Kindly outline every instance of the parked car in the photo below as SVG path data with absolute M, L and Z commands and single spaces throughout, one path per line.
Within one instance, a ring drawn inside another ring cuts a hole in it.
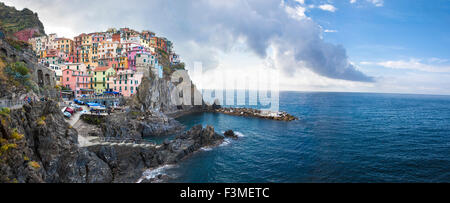
M 66 112 L 63 113 L 66 118 L 69 118 L 73 115 L 71 114 L 70 113 L 66 111 Z
M 72 115 L 76 112 L 71 108 L 67 107 L 65 110 L 65 112 L 67 112 L 71 114 Z

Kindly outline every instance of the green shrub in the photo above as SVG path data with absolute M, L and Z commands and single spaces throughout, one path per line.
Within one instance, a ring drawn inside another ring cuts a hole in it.
M 5 68 L 5 72 L 13 79 L 20 82 L 23 85 L 28 85 L 29 83 L 30 77 L 29 70 L 23 62 L 16 62 L 9 65 L 9 66 Z
M 17 128 L 13 129 L 13 131 L 11 135 L 11 139 L 12 138 L 16 140 L 20 140 L 23 139 L 24 135 L 19 133 L 17 129 L 15 129 Z
M 10 113 L 10 109 L 6 107 L 2 107 L 0 110 L 0 115 L 2 115 L 8 117 Z

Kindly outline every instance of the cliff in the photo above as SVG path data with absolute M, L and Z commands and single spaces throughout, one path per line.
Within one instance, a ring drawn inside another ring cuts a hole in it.
M 55 84 L 55 76 L 54 72 L 40 64 L 37 63 L 38 60 L 27 42 L 27 38 L 38 35 L 45 35 L 44 28 L 37 15 L 28 9 L 24 9 L 19 11 L 0 2 L 0 98 L 8 100 L 20 100 L 27 96 L 55 96 L 56 92 L 54 88 Z
M 1 134 L 0 175 L 0 182 L 17 182 L 21 183 L 38 182 L 73 182 L 77 183 L 90 182 L 111 182 L 112 178 L 111 171 L 107 164 L 98 158 L 95 154 L 77 146 L 77 131 L 66 123 L 57 103 L 53 102 L 48 102 L 44 103 L 36 103 L 32 105 L 24 105 L 22 109 L 10 111 L 4 110 L 0 116 L 2 121 L 0 127 Z
M 23 41 L 28 41 L 28 39 L 34 36 L 38 36 L 45 35 L 44 27 L 42 23 L 39 19 L 37 14 L 26 8 L 20 11 L 17 10 L 13 7 L 6 6 L 5 4 L 0 2 L 0 28 L 8 35 L 13 36 L 17 39 Z
M 25 104 L 22 109 L 12 110 L 3 108 L 0 112 L 1 123 L 0 128 L 0 182 L 8 182 L 31 183 L 39 182 L 60 183 L 94 183 L 123 182 L 136 182 L 141 176 L 145 169 L 178 162 L 202 147 L 220 144 L 223 140 L 223 136 L 216 134 L 213 127 L 203 129 L 200 125 L 178 136 L 172 141 L 166 141 L 160 148 L 146 148 L 94 146 L 88 149 L 79 147 L 78 142 L 78 131 L 66 123 L 57 103 L 51 101 L 35 103 L 31 105 Z

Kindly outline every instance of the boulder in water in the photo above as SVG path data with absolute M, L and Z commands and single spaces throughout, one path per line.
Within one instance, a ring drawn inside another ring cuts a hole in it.
M 224 135 L 224 136 L 229 138 L 238 139 L 238 136 L 231 130 L 229 130 L 225 132 Z

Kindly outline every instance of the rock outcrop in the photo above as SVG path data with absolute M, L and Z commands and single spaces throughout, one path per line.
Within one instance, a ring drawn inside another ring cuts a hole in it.
M 225 137 L 234 139 L 238 139 L 238 136 L 231 130 L 227 130 L 224 134 Z
M 224 137 L 216 133 L 213 127 L 209 126 L 204 128 L 200 125 L 194 127 L 190 130 L 176 137 L 174 140 L 170 141 L 166 140 L 161 147 L 147 148 L 135 148 L 120 146 L 109 147 L 105 146 L 93 146 L 88 149 L 94 152 L 105 162 L 109 165 L 113 173 L 114 178 L 114 182 L 135 182 L 141 177 L 143 172 L 147 169 L 169 164 L 173 164 L 177 163 L 203 147 L 211 146 L 215 146 L 223 142 Z
M 37 14 L 30 10 L 26 8 L 20 11 L 17 10 L 13 7 L 6 6 L 5 4 L 0 2 L 0 27 L 7 32 L 15 35 L 19 39 L 27 42 L 29 37 L 36 36 L 45 35 L 44 27 L 42 23 L 39 19 Z
M 140 139 L 146 137 L 155 137 L 176 134 L 181 132 L 185 128 L 179 122 L 172 118 L 168 117 L 164 114 L 160 112 L 154 111 L 147 111 L 143 112 L 134 110 L 126 113 L 118 114 L 114 114 L 106 118 L 104 123 L 101 124 L 101 128 L 103 132 L 102 136 L 107 137 L 125 138 Z
M 163 165 L 176 163 L 203 147 L 210 146 L 215 146 L 223 142 L 224 137 L 216 133 L 211 125 L 204 128 L 200 125 L 194 127 L 190 130 L 179 135 L 171 141 L 166 141 L 160 147 L 146 148 L 141 148 L 122 146 L 111 147 L 101 146 L 93 146 L 88 148 L 80 148 L 77 141 L 78 135 L 77 131 L 66 123 L 63 116 L 55 102 L 50 101 L 26 106 L 21 109 L 8 112 L 2 112 L 0 116 L 2 120 L 0 127 L 1 138 L 0 169 L 0 182 L 37 183 L 41 182 L 58 183 L 97 183 L 120 182 L 135 182 L 141 177 L 143 170 Z
M 2 119 L 1 131 L 2 147 L 10 145 L 10 148 L 4 151 L 0 157 L 0 182 L 19 182 L 23 183 L 32 182 L 42 182 L 57 183 L 61 182 L 80 183 L 111 182 L 113 177 L 110 167 L 92 152 L 77 146 L 77 131 L 66 123 L 56 102 L 37 103 L 32 105 L 26 105 L 21 109 L 12 111 L 8 114 L 1 115 Z

